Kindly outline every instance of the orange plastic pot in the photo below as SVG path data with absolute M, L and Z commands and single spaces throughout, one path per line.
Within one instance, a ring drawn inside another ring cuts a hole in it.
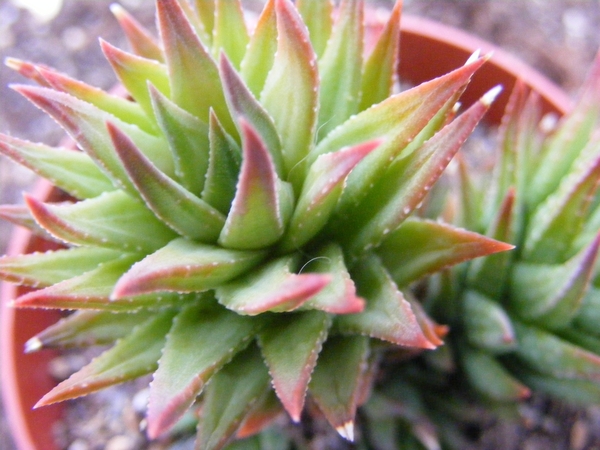
M 566 94 L 543 76 L 523 63 L 492 45 L 467 33 L 423 19 L 404 15 L 402 22 L 400 78 L 404 81 L 417 84 L 444 74 L 462 65 L 475 50 L 480 50 L 484 53 L 494 52 L 492 58 L 473 78 L 461 101 L 466 106 L 475 101 L 491 88 L 499 84 L 504 85 L 504 91 L 498 98 L 486 117 L 488 123 L 495 124 L 499 122 L 513 85 L 520 78 L 542 97 L 544 112 L 553 112 L 561 115 L 570 107 L 570 101 Z M 18 310 L 10 307 L 10 301 L 23 292 L 21 288 L 4 283 L 1 290 L 1 327 L 0 344 L 2 393 L 6 411 L 17 448 L 21 450 L 58 450 L 53 440 L 53 427 L 61 417 L 62 405 L 31 410 L 38 399 L 56 384 L 48 372 L 46 366 L 55 354 L 46 351 L 30 355 L 23 353 L 24 344 L 32 336 L 57 320 L 59 316 L 57 312 L 37 310 Z M 49 248 L 49 244 L 38 238 L 32 238 L 25 230 L 15 230 L 9 251 L 10 255 L 26 252 L 43 251 Z M 48 183 L 42 183 L 35 193 L 40 198 L 51 200 L 55 192 Z M 368 24 L 375 28 L 380 24 Z

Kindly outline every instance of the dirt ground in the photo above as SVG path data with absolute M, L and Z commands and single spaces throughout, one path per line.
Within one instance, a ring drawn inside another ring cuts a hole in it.
M 405 12 L 425 16 L 469 31 L 513 53 L 539 70 L 570 93 L 575 93 L 589 67 L 600 44 L 600 1 L 591 0 L 404 0 Z M 0 0 L 0 60 L 8 56 L 45 63 L 93 85 L 108 88 L 115 82 L 110 70 L 103 59 L 95 36 L 100 36 L 118 46 L 125 46 L 124 41 L 108 9 L 110 1 L 65 0 L 61 13 L 52 21 L 41 23 L 26 11 L 18 8 L 10 0 Z M 600 409 L 575 410 L 540 399 L 533 399 L 523 410 L 527 420 L 519 426 L 501 423 L 483 432 L 476 449 L 514 449 L 533 450 L 568 449 L 573 450 L 600 449 Z M 8 88 L 6 84 L 24 81 L 3 65 L 0 69 L 0 131 L 32 140 L 56 144 L 64 134 L 53 122 Z M 18 201 L 21 191 L 31 185 L 33 179 L 30 174 L 5 160 L 0 160 L 0 199 L 2 203 Z M 146 24 L 153 23 L 152 2 L 148 0 L 125 0 L 123 4 Z M 14 449 L 0 405 L 0 450 Z M 0 227 L 0 251 L 6 245 L 9 229 L 3 223 Z M 134 447 L 117 447 L 123 450 Z

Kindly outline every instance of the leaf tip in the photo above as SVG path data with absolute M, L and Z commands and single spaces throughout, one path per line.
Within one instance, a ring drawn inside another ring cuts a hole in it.
M 503 90 L 503 86 L 501 85 L 497 85 L 482 96 L 480 100 L 483 104 L 484 106 L 489 107 L 494 102 L 497 97 Z
M 43 342 L 36 336 L 34 336 L 34 337 L 28 340 L 25 344 L 24 352 L 27 353 L 32 353 L 42 349 L 43 347 Z
M 343 424 L 343 425 L 336 427 L 336 430 L 340 436 L 341 436 L 348 441 L 353 442 L 354 442 L 354 422 L 352 421 L 348 421 Z

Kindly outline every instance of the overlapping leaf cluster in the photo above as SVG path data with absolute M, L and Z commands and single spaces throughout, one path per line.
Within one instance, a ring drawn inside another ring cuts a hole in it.
M 112 8 L 131 42 L 132 54 L 101 40 L 102 49 L 128 96 L 112 95 L 40 65 L 9 59 L 8 64 L 41 86 L 18 85 L 14 88 L 54 118 L 72 137 L 79 149 L 55 148 L 1 135 L 1 152 L 38 173 L 72 196 L 69 202 L 54 204 L 27 195 L 25 207 L 2 207 L 3 216 L 65 245 L 63 249 L 41 254 L 6 256 L 0 260 L 1 278 L 38 289 L 15 299 L 15 306 L 79 310 L 29 341 L 28 351 L 51 347 L 115 343 L 112 347 L 46 395 L 39 406 L 75 397 L 152 372 L 147 416 L 148 434 L 153 438 L 167 432 L 200 397 L 199 448 L 220 448 L 233 436 L 251 435 L 284 410 L 298 422 L 308 395 L 342 436 L 352 440 L 356 408 L 367 397 L 381 341 L 412 352 L 441 345 L 445 328 L 434 323 L 403 288 L 427 274 L 458 262 L 512 248 L 495 240 L 442 223 L 410 217 L 493 100 L 493 92 L 455 118 L 455 103 L 484 58 L 474 58 L 453 72 L 404 92 L 396 93 L 400 8 L 398 2 L 380 36 L 365 40 L 363 1 L 343 0 L 337 9 L 328 1 L 267 0 L 252 34 L 248 34 L 241 3 L 233 0 L 197 1 L 157 0 L 158 41 L 118 5 Z
M 401 369 L 405 381 L 410 379 L 412 388 L 390 394 L 395 402 L 413 398 L 415 409 L 428 416 L 429 423 L 448 442 L 460 442 L 451 422 L 465 414 L 465 390 L 478 394 L 479 403 L 500 413 L 536 391 L 548 394 L 571 403 L 590 405 L 600 403 L 600 289 L 600 275 L 597 263 L 600 223 L 600 60 L 599 56 L 573 109 L 557 122 L 555 117 L 543 115 L 539 96 L 522 83 L 516 85 L 504 116 L 494 157 L 477 166 L 477 158 L 461 158 L 452 189 L 434 195 L 440 203 L 446 202 L 442 214 L 456 223 L 516 246 L 514 251 L 486 257 L 434 276 L 428 282 L 427 310 L 437 319 L 450 325 L 449 345 L 434 357 L 420 361 L 420 365 Z M 452 386 L 464 389 L 444 404 L 430 394 Z

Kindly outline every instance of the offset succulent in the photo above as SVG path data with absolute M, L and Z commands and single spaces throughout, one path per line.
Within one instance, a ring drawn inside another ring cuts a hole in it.
M 79 396 L 152 372 L 146 428 L 151 439 L 168 432 L 199 397 L 198 448 L 220 448 L 234 436 L 250 436 L 285 409 L 293 421 L 300 421 L 307 394 L 341 436 L 353 440 L 356 408 L 367 399 L 379 355 L 391 347 L 408 354 L 438 347 L 447 328 L 432 321 L 405 288 L 427 274 L 466 260 L 513 248 L 494 239 L 445 224 L 411 216 L 498 93 L 496 88 L 457 117 L 455 104 L 471 77 L 487 58 L 474 57 L 449 74 L 400 93 L 395 92 L 401 2 L 396 5 L 380 36 L 366 40 L 375 44 L 366 53 L 362 1 L 343 0 L 337 9 L 327 0 L 268 0 L 251 36 L 247 31 L 241 3 L 233 0 L 197 1 L 157 0 L 158 42 L 118 5 L 112 9 L 130 40 L 133 54 L 101 41 L 102 48 L 128 96 L 109 94 L 40 65 L 9 59 L 7 64 L 41 85 L 13 87 L 52 117 L 69 133 L 81 151 L 32 143 L 2 134 L 0 151 L 46 178 L 70 196 L 66 202 L 51 204 L 26 195 L 26 207 L 2 207 L 3 216 L 65 245 L 47 253 L 4 257 L 0 261 L 2 279 L 37 289 L 14 300 L 14 307 L 78 310 L 29 341 L 26 350 L 114 343 L 112 347 L 43 397 L 38 407 Z
M 395 393 L 396 401 L 419 398 L 417 410 L 429 415 L 448 441 L 458 441 L 448 433 L 451 417 L 463 414 L 466 385 L 479 395 L 479 405 L 491 406 L 498 412 L 529 396 L 532 391 L 543 392 L 575 404 L 600 404 L 600 273 L 596 263 L 600 237 L 600 55 L 574 108 L 558 122 L 552 116 L 542 116 L 539 96 L 519 82 L 514 89 L 499 132 L 498 147 L 492 165 L 487 155 L 477 166 L 477 158 L 460 158 L 455 178 L 450 180 L 452 188 L 432 194 L 429 214 L 440 214 L 456 224 L 515 245 L 514 251 L 486 257 L 432 276 L 427 282 L 426 308 L 433 318 L 447 323 L 452 331 L 448 337 L 449 346 L 421 360 L 419 364 L 401 368 L 399 378 L 389 380 L 387 385 L 409 380 L 414 390 Z M 449 382 L 455 389 L 456 397 L 443 403 L 431 393 L 448 388 Z M 445 410 L 446 418 L 438 412 Z

